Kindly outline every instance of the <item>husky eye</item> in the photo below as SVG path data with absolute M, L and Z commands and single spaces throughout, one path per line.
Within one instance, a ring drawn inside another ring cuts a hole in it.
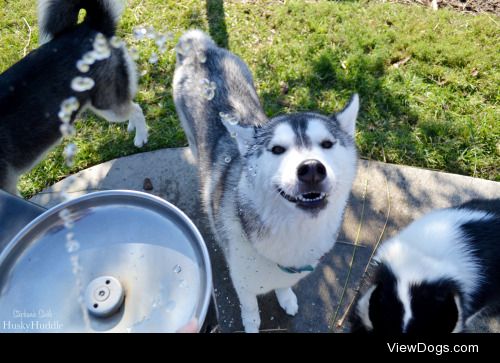
M 278 155 L 282 154 L 287 150 L 283 147 L 278 145 L 272 147 L 271 152 L 276 155 Z
M 325 149 L 329 149 L 333 147 L 334 144 L 335 143 L 329 140 L 325 140 L 321 142 L 321 147 Z

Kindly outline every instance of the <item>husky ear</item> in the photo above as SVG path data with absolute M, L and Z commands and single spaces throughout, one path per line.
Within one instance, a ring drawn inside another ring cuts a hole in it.
M 253 143 L 255 135 L 255 128 L 252 126 L 241 126 L 238 124 L 233 124 L 223 119 L 222 122 L 231 136 L 235 139 L 238 146 L 239 151 L 242 156 L 246 154 L 249 148 Z
M 354 137 L 356 119 L 358 114 L 359 108 L 359 98 L 358 94 L 354 94 L 345 108 L 334 116 L 336 117 L 343 131 Z

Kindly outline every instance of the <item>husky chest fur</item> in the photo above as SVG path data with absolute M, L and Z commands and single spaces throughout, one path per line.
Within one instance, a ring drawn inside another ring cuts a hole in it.
M 243 323 L 247 332 L 258 331 L 260 320 L 256 296 L 274 290 L 280 304 L 288 314 L 295 315 L 298 309 L 297 299 L 290 287 L 314 269 L 321 257 L 333 247 L 356 171 L 356 150 L 353 138 L 359 103 L 356 94 L 342 113 L 329 117 L 315 113 L 300 113 L 280 116 L 267 120 L 254 89 L 251 73 L 240 59 L 226 50 L 217 47 L 209 37 L 200 31 L 190 31 L 181 38 L 177 47 L 177 66 L 174 78 L 174 98 L 180 119 L 189 141 L 192 152 L 197 159 L 203 205 L 216 238 L 224 250 L 234 285 L 240 299 Z

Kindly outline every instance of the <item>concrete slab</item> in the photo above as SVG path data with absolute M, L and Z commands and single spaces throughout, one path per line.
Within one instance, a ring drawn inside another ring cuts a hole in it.
M 474 197 L 500 198 L 500 183 L 456 175 L 408 167 L 361 160 L 341 232 L 336 245 L 313 274 L 304 279 L 294 288 L 299 299 L 299 313 L 293 318 L 286 315 L 279 306 L 274 295 L 269 294 L 260 298 L 262 322 L 261 331 L 306 332 L 347 332 L 346 312 L 354 297 L 376 244 L 392 236 L 411 221 L 435 208 L 444 208 L 464 202 Z M 98 165 L 71 176 L 34 197 L 33 202 L 49 207 L 61 202 L 58 193 L 64 185 L 70 195 L 77 196 L 92 191 L 114 189 L 143 190 L 145 178 L 150 178 L 153 189 L 148 192 L 164 198 L 181 208 L 196 224 L 204 236 L 210 249 L 214 273 L 214 283 L 219 315 L 220 331 L 227 332 L 243 331 L 239 315 L 239 303 L 231 283 L 223 255 L 213 239 L 207 222 L 199 205 L 196 171 L 187 148 L 160 150 L 126 157 Z M 481 331 L 500 331 L 499 319 L 480 319 L 475 326 Z

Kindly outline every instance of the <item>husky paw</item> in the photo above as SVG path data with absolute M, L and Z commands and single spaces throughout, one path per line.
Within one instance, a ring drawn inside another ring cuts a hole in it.
M 293 316 L 297 314 L 298 310 L 298 305 L 297 298 L 291 288 L 286 288 L 282 289 L 275 289 L 276 294 L 279 304 L 285 311 L 289 315 Z
M 260 321 L 260 317 L 258 313 L 244 313 L 243 311 L 242 316 L 242 320 L 244 328 L 246 333 L 258 333 L 259 331 Z
M 148 140 L 148 131 L 146 127 L 145 129 L 141 130 L 137 129 L 136 132 L 134 140 L 134 145 L 139 148 L 146 144 Z

